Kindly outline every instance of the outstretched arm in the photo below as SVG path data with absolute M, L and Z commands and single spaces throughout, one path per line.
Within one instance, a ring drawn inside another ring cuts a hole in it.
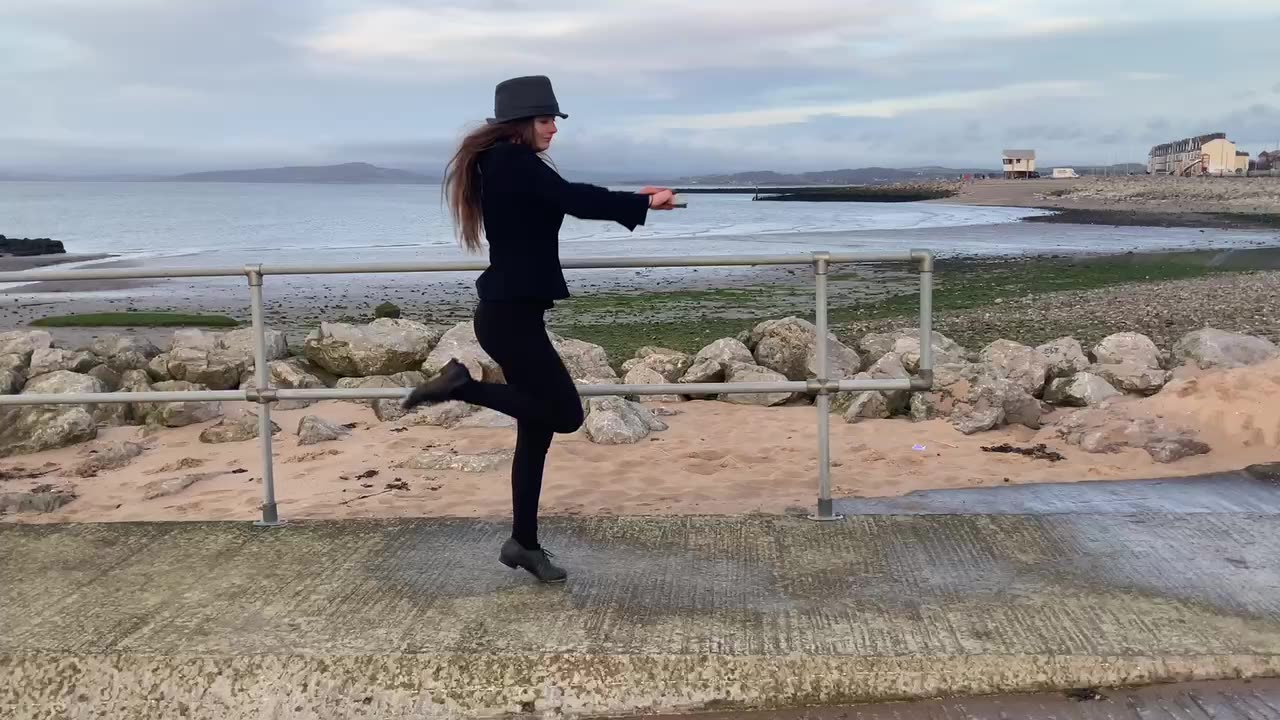
M 512 160 L 519 166 L 516 175 L 524 177 L 529 187 L 541 201 L 548 203 L 566 214 L 583 219 L 615 221 L 631 230 L 645 222 L 651 202 L 651 196 L 629 192 L 615 191 L 585 183 L 568 182 L 526 147 L 512 153 Z

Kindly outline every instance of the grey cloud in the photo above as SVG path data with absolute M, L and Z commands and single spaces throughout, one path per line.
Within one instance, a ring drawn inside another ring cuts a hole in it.
M 1078 127 L 1055 124 L 1038 124 L 1034 125 L 1023 125 L 1010 128 L 1007 132 L 1008 137 L 1014 140 L 1047 140 L 1051 141 L 1070 140 L 1076 140 L 1085 136 L 1085 132 Z
M 494 80 L 531 71 L 550 73 L 571 116 L 556 146 L 556 159 L 568 171 L 689 173 L 754 168 L 804 169 L 863 164 L 989 164 L 1002 145 L 1023 144 L 1078 162 L 1126 153 L 1140 158 L 1152 142 L 1219 128 L 1246 143 L 1276 142 L 1275 100 L 1217 116 L 1168 93 L 1161 81 L 1121 80 L 1116 69 L 1147 68 L 1143 60 L 1161 53 L 1160 70 L 1184 77 L 1221 69 L 1226 95 L 1280 88 L 1264 68 L 1280 65 L 1280 50 L 1265 46 L 1241 47 L 1234 32 L 1205 32 L 1202 20 L 1173 11 L 1065 35 L 938 41 L 947 28 L 931 10 L 935 0 L 888 3 L 792 0 L 784 13 L 746 10 L 738 0 L 686 3 L 676 19 L 627 0 L 602 0 L 589 6 L 567 0 L 337 0 L 321 4 L 265 0 L 50 0 L 22 3 L 0 0 L 0 58 L 19 50 L 38 62 L 0 63 L 0 97 L 22 99 L 0 114 L 0 169 L 44 167 L 178 171 L 232 166 L 361 160 L 430 171 L 441 167 L 459 133 L 488 112 Z M 305 42 L 341 26 L 340 14 L 381 7 L 492 12 L 498 21 L 560 17 L 591 23 L 586 31 L 501 40 L 502 60 L 394 58 L 369 62 L 309 49 Z M 784 127 L 632 136 L 620 131 L 642 116 L 703 114 L 888 100 L 1032 83 L 1096 81 L 1098 96 L 1025 103 L 1017 114 L 989 108 L 905 113 L 891 119 L 822 117 Z M 1163 38 L 1194 33 L 1203 52 L 1167 54 Z

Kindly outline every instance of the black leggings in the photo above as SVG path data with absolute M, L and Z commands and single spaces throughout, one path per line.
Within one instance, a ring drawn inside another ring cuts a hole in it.
M 518 433 L 512 468 L 513 522 L 512 538 L 528 549 L 538 549 L 537 516 L 545 459 L 554 433 L 571 433 L 582 427 L 584 415 L 576 386 L 547 335 L 544 319 L 545 306 L 529 303 L 498 303 L 481 301 L 474 314 L 475 332 L 480 345 L 502 369 L 507 384 L 476 381 L 464 384 L 455 394 L 456 399 L 495 410 L 516 419 Z

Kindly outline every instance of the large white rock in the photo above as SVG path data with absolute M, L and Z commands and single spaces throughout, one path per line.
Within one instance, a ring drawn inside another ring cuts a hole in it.
M 29 361 L 33 352 L 38 349 L 46 349 L 52 347 L 52 336 L 48 332 L 40 330 L 16 330 L 12 331 L 0 332 L 0 355 L 15 354 L 21 356 L 24 364 Z
M 74 351 L 56 348 L 35 349 L 31 357 L 28 375 L 33 377 L 59 371 L 69 371 L 77 373 L 86 373 L 100 363 L 99 358 L 89 351 Z
M 784 382 L 788 379 L 779 372 L 756 365 L 746 363 L 730 362 L 726 370 L 726 383 L 747 383 Z M 796 395 L 788 392 L 777 392 L 773 393 L 728 393 L 721 395 L 720 399 L 727 402 L 738 404 L 763 406 L 767 407 L 781 405 L 791 400 Z
M 473 322 L 467 321 L 456 325 L 444 333 L 421 366 L 421 371 L 429 377 L 436 374 L 452 359 L 456 359 L 467 368 L 473 379 L 496 383 L 505 382 L 501 367 L 483 350 L 475 334 Z
M 249 366 L 251 360 L 236 352 L 218 348 L 208 351 L 195 348 L 181 347 L 170 352 L 167 367 L 168 373 L 173 379 L 201 385 L 214 390 L 225 390 L 239 388 L 242 377 Z
M 1079 341 L 1071 337 L 1063 337 L 1041 345 L 1035 349 L 1044 356 L 1049 366 L 1049 377 L 1052 379 L 1069 377 L 1085 370 L 1089 367 L 1090 363 Z
M 1132 332 L 1122 332 L 1107 336 L 1094 347 L 1093 354 L 1097 365 L 1130 365 L 1148 368 L 1161 368 L 1161 355 L 1159 349 L 1150 338 L 1143 334 Z
M 279 389 L 323 389 L 328 387 L 324 377 L 328 375 L 304 359 L 305 358 L 294 358 L 270 361 L 267 366 L 272 387 Z M 312 406 L 316 401 L 304 400 L 280 400 L 274 406 L 280 410 L 294 410 Z M 252 371 L 246 370 L 241 380 L 240 389 L 246 389 L 256 386 L 256 377 Z
M 1019 385 L 1008 379 L 984 373 L 978 376 L 967 397 L 958 403 L 950 418 L 952 425 L 965 435 L 991 429 L 1003 424 L 1019 424 L 1036 430 L 1041 426 L 1041 404 Z
M 1009 340 L 999 339 L 989 344 L 980 352 L 980 360 L 992 367 L 997 376 L 1006 378 L 1031 395 L 1037 397 L 1042 394 L 1051 364 L 1044 354 L 1033 348 Z
M 23 391 L 22 395 L 45 394 L 78 393 L 100 393 L 106 391 L 106 386 L 101 380 L 90 375 L 63 370 L 31 377 L 28 381 Z
M 583 427 L 584 433 L 590 441 L 599 444 L 629 444 L 637 442 L 646 437 L 651 431 L 668 429 L 666 425 L 643 406 L 637 403 L 617 397 L 593 397 L 588 400 L 589 411 Z
M 596 378 L 617 382 L 618 376 L 609 363 L 606 351 L 601 346 L 575 339 L 555 337 L 553 343 L 571 377 L 575 379 Z
M 112 414 L 110 405 L 53 405 L 14 407 L 15 413 L 4 417 L 4 427 L 0 429 L 0 454 L 14 455 L 68 446 L 97 437 L 97 425 Z M 106 384 L 96 377 L 62 370 L 28 379 L 21 395 L 63 395 L 67 393 L 93 393 L 106 392 Z M 86 418 L 93 428 L 91 432 L 83 426 Z
M 1280 357 L 1280 348 L 1268 339 L 1212 328 L 1204 328 L 1185 334 L 1175 345 L 1172 352 L 1175 360 L 1180 363 L 1192 363 L 1203 369 L 1236 368 L 1258 364 Z
M 360 378 L 343 378 L 337 381 L 337 387 L 341 389 L 357 388 L 366 389 L 387 389 L 412 388 L 426 381 L 424 373 L 416 371 L 408 371 L 386 376 L 376 376 Z M 379 420 L 385 422 L 399 420 L 410 413 L 402 408 L 402 398 L 388 399 L 363 400 L 359 401 L 371 407 Z
M 652 385 L 669 384 L 669 380 L 665 377 L 648 365 L 635 365 L 628 371 L 623 379 L 623 383 L 629 385 Z M 656 402 L 679 402 L 683 399 L 677 395 L 651 395 L 640 398 L 642 400 L 650 400 Z
M 97 424 L 92 415 L 82 406 L 10 406 L 0 407 L 0 457 L 32 453 L 69 446 L 94 439 L 97 435 Z
M 887 413 L 883 418 L 907 411 L 911 394 L 910 390 L 899 390 L 883 391 L 870 390 L 868 391 L 848 391 L 837 393 L 832 398 L 832 411 L 846 415 L 846 420 L 853 422 L 857 419 L 880 417 L 880 408 L 884 408 Z M 864 372 L 855 375 L 854 379 L 909 379 L 910 375 L 903 366 L 899 356 L 891 352 L 882 356 Z M 880 396 L 875 399 L 872 394 Z M 857 409 L 849 410 L 856 405 Z
M 698 352 L 693 359 L 690 367 L 680 379 L 682 383 L 720 382 L 724 380 L 726 368 L 732 362 L 754 365 L 755 361 L 751 352 L 743 342 L 734 338 L 722 338 L 711 343 Z
M 160 354 L 161 350 L 145 336 L 112 333 L 96 338 L 87 349 L 95 355 L 105 359 L 109 359 L 127 353 L 135 353 L 150 359 Z
M 693 357 L 685 353 L 670 349 L 652 346 L 645 346 L 638 349 L 634 358 L 626 361 L 622 366 L 623 372 L 627 373 L 637 367 L 646 367 L 662 376 L 665 382 L 673 383 L 678 382 L 693 364 Z
M 214 425 L 203 430 L 199 436 L 200 442 L 208 444 L 218 444 L 249 441 L 260 436 L 260 419 L 257 414 L 247 413 L 235 419 L 224 418 Z M 275 422 L 271 422 L 271 435 L 281 432 L 281 428 Z
M 247 364 L 253 364 L 256 358 L 255 347 L 255 335 L 252 327 L 225 332 L 217 340 L 217 348 L 246 359 Z M 272 329 L 264 328 L 265 356 L 267 361 L 282 360 L 289 356 L 289 350 L 286 336 L 284 332 Z
M 167 403 L 141 403 L 137 409 L 148 425 L 176 428 L 206 422 L 221 416 L 223 413 L 222 402 L 183 401 Z M 159 392 L 196 391 L 209 389 L 204 386 L 185 381 L 162 381 L 153 385 L 152 390 Z
M 346 427 L 336 424 L 313 415 L 309 415 L 301 418 L 296 432 L 300 446 L 340 440 L 347 436 L 351 433 Z
M 1156 462 L 1169 463 L 1186 457 L 1210 452 L 1210 446 L 1201 440 L 1195 429 L 1160 418 L 1130 416 L 1123 408 L 1088 408 L 1076 411 L 1062 418 L 1045 432 L 1091 453 L 1111 453 L 1127 447 L 1144 449 Z
M 1110 399 L 1123 395 L 1103 378 L 1088 372 L 1079 372 L 1069 377 L 1054 379 L 1045 390 L 1044 397 L 1046 402 L 1056 405 L 1084 407 L 1098 405 Z
M 8 354 L 0 355 L 0 372 L 11 371 L 21 371 L 25 376 L 30 358 L 17 354 Z
M 1147 395 L 1157 393 L 1171 378 L 1173 374 L 1160 368 L 1136 363 L 1091 365 L 1089 372 L 1102 378 L 1116 388 L 1125 392 Z
M 919 328 L 908 328 L 884 333 L 869 334 L 860 339 L 858 346 L 862 353 L 862 360 L 865 366 L 871 365 L 884 355 L 892 352 L 898 354 L 907 370 L 913 373 L 918 369 L 921 346 L 919 341 L 920 333 Z M 934 330 L 931 334 L 935 365 L 963 363 L 968 361 L 968 353 L 962 346 L 938 332 Z
M 420 406 L 404 419 L 403 425 L 424 426 L 453 427 L 468 417 L 476 413 L 480 407 L 459 401 L 449 401 L 427 406 Z
M 20 392 L 26 380 L 25 374 L 20 370 L 0 370 L 0 394 L 16 394 Z
M 806 320 L 792 316 L 763 322 L 754 327 L 751 334 L 751 346 L 754 350 L 754 360 L 756 364 L 782 374 L 789 380 L 800 381 L 817 377 L 817 327 Z M 856 352 L 839 341 L 834 334 L 827 332 L 829 377 L 838 379 L 854 376 L 861 367 L 861 360 Z
M 304 355 L 311 361 L 328 372 L 343 377 L 367 377 L 392 374 L 417 369 L 422 366 L 441 336 L 440 332 L 420 323 L 408 320 L 381 318 L 367 325 L 360 326 L 340 323 L 322 323 L 320 328 L 308 335 L 304 343 Z
M 169 353 L 180 349 L 202 350 L 208 352 L 217 349 L 220 333 L 210 332 L 194 328 L 183 328 L 174 332 L 170 340 Z
M 873 390 L 866 391 L 851 391 L 844 393 L 839 393 L 833 401 L 833 407 L 842 414 L 846 422 L 855 423 L 865 419 L 887 418 L 891 416 L 890 404 L 884 392 Z M 863 372 L 856 375 L 854 379 L 871 379 L 870 373 Z

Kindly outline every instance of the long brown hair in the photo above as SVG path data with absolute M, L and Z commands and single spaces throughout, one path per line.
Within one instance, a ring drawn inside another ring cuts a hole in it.
M 533 118 L 502 123 L 489 124 L 472 131 L 463 138 L 458 149 L 446 167 L 443 191 L 462 246 L 466 251 L 477 252 L 481 250 L 484 228 L 481 200 L 480 174 L 478 164 L 480 154 L 500 142 L 513 141 L 535 147 L 534 124 Z

